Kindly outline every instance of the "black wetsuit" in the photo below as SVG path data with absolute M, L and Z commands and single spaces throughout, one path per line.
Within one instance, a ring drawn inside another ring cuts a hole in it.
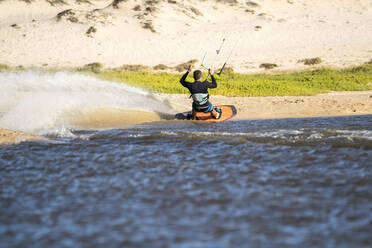
M 211 75 L 211 78 L 212 82 L 204 81 L 205 82 L 197 81 L 196 81 L 192 83 L 185 81 L 187 77 L 189 72 L 186 72 L 182 77 L 180 80 L 180 83 L 189 90 L 192 95 L 197 94 L 207 94 L 208 99 L 209 97 L 208 88 L 216 88 L 217 84 L 215 79 L 213 75 Z M 193 103 L 193 109 L 197 110 L 197 111 L 205 109 L 207 109 L 210 105 L 209 101 L 207 101 L 207 102 L 201 105 L 196 105 L 198 104 Z

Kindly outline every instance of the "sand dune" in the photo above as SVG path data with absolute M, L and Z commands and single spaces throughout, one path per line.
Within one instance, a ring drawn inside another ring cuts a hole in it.
M 140 64 L 152 66 L 159 64 L 174 65 L 193 59 L 201 60 L 205 51 L 209 52 L 207 63 L 211 64 L 212 56 L 222 39 L 226 38 L 227 42 L 215 67 L 221 66 L 236 41 L 239 41 L 229 64 L 237 71 L 248 72 L 265 70 L 259 67 L 261 63 L 274 63 L 278 65 L 277 70 L 299 69 L 308 67 L 298 61 L 305 58 L 320 57 L 324 62 L 320 65 L 335 66 L 348 66 L 368 61 L 372 56 L 372 2 L 368 0 L 318 1 L 305 0 L 277 1 L 272 0 L 258 1 L 213 1 L 177 0 L 159 1 L 155 0 L 143 1 L 132 0 L 122 1 L 64 1 L 68 4 L 57 4 L 53 6 L 44 0 L 36 0 L 29 4 L 21 1 L 3 0 L 0 4 L 0 63 L 28 67 L 75 67 L 94 62 L 101 62 L 107 67 L 116 67 L 125 64 Z

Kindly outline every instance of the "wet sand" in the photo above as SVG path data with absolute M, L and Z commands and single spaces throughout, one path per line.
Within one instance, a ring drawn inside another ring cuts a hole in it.
M 261 97 L 239 97 L 211 96 L 210 101 L 215 105 L 235 105 L 238 113 L 234 119 L 238 120 L 251 119 L 265 119 L 288 118 L 315 117 L 335 116 L 356 115 L 363 115 L 372 114 L 372 91 L 358 91 L 354 92 L 334 92 L 326 94 L 321 94 L 314 96 L 283 96 Z M 188 95 L 169 95 L 168 98 L 172 101 L 177 101 L 187 106 L 191 106 L 191 100 Z M 180 110 L 188 110 L 188 108 L 179 107 Z
M 253 97 L 237 97 L 211 96 L 210 101 L 216 105 L 235 105 L 238 113 L 233 120 L 262 119 L 292 118 L 313 117 L 339 116 L 354 115 L 367 115 L 372 114 L 372 91 L 361 91 L 359 92 L 335 92 L 313 96 Z M 144 113 L 139 117 L 137 111 L 133 116 L 136 118 L 130 120 L 119 111 L 114 113 L 110 113 L 110 116 L 116 116 L 116 119 L 101 117 L 100 126 L 88 127 L 89 128 L 108 128 L 112 125 L 118 128 L 118 125 L 132 125 L 147 122 L 162 121 L 158 114 Z M 18 143 L 27 140 L 41 138 L 35 135 L 13 130 L 3 129 L 0 128 L 0 144 L 7 144 Z M 173 95 L 158 94 L 159 99 L 166 97 L 170 102 L 178 104 L 171 104 L 176 112 L 188 111 L 191 101 L 188 95 L 171 94 Z M 90 115 L 82 119 L 78 125 L 84 125 L 85 122 L 90 123 L 87 119 Z M 107 123 L 107 118 L 112 121 Z
M 2 144 L 4 145 L 9 144 L 13 144 L 20 143 L 24 141 L 31 140 L 41 140 L 45 138 L 31 134 L 29 134 L 19 131 L 11 130 L 0 128 L 0 145 Z

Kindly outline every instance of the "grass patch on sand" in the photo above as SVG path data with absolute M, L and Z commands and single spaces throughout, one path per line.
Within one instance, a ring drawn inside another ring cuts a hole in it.
M 172 68 L 168 66 L 163 64 L 159 64 L 153 67 L 154 70 L 167 70 Z
M 264 63 L 260 64 L 259 68 L 263 68 L 267 70 L 272 69 L 276 67 L 278 67 L 278 65 L 273 63 Z
M 76 70 L 81 71 L 87 71 L 97 73 L 101 72 L 102 67 L 103 69 L 103 64 L 102 64 L 98 62 L 92 62 L 94 63 L 87 64 L 82 67 L 81 67 Z
M 187 70 L 187 69 L 191 63 L 194 66 L 195 63 L 199 61 L 195 59 L 193 59 L 189 61 L 184 63 L 178 64 L 178 65 L 174 67 L 174 71 L 175 70 L 179 72 L 182 72 L 186 70 Z
M 298 63 L 304 63 L 304 65 L 314 65 L 322 63 L 322 59 L 320 57 L 316 57 L 314 58 L 309 58 L 303 59 L 298 61 Z
M 9 70 L 11 69 L 11 67 L 5 64 L 1 64 L 0 62 L 0 71 Z
M 372 90 L 372 65 L 367 64 L 343 69 L 334 69 L 322 68 L 313 70 L 290 73 L 285 73 L 269 74 L 265 73 L 259 74 L 244 74 L 227 71 L 220 76 L 216 76 L 218 87 L 210 90 L 210 94 L 230 96 L 257 96 L 312 95 L 334 91 L 347 91 Z M 180 85 L 179 80 L 183 74 L 175 74 L 163 72 L 158 73 L 149 71 L 128 71 L 106 70 L 94 75 L 102 79 L 127 83 L 127 84 L 143 88 L 153 92 L 177 94 L 187 94 L 189 91 Z M 193 82 L 192 74 L 190 74 L 187 80 Z

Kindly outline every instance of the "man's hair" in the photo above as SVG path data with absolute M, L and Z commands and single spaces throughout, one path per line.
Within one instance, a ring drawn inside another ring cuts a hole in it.
M 195 70 L 193 74 L 194 79 L 197 80 L 201 79 L 202 77 L 202 72 L 199 70 Z

